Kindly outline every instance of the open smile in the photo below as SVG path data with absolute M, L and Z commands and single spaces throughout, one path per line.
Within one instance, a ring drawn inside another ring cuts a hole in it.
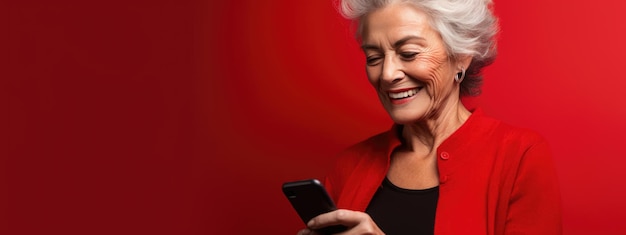
M 419 92 L 420 89 L 421 91 L 421 87 L 418 87 L 416 88 L 402 89 L 390 91 L 388 93 L 389 98 L 393 99 L 391 100 L 396 100 L 408 98 L 413 96 Z

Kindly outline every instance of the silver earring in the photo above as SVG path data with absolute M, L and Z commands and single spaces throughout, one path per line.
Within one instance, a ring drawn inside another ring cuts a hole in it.
M 461 72 L 457 73 L 454 77 L 454 79 L 457 83 L 461 83 L 463 80 L 465 76 L 465 72 L 464 68 L 461 68 Z

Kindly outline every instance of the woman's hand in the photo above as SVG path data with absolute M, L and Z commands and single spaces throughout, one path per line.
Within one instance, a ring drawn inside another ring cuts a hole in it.
M 344 225 L 349 229 L 339 234 L 344 235 L 384 235 L 368 214 L 362 212 L 340 209 L 320 215 L 308 222 L 307 226 L 308 228 L 299 231 L 298 235 L 317 235 L 314 230 L 334 225 Z

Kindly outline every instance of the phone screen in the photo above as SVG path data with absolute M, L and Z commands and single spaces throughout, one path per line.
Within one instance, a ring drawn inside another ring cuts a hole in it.
M 321 214 L 336 210 L 336 207 L 334 203 L 327 193 L 322 184 L 316 179 L 309 179 L 300 181 L 288 182 L 283 184 L 283 192 L 290 202 L 291 204 L 305 224 L 313 218 Z M 332 234 L 341 232 L 346 230 L 346 226 L 339 225 L 337 226 L 332 226 L 317 230 L 318 233 L 325 234 Z

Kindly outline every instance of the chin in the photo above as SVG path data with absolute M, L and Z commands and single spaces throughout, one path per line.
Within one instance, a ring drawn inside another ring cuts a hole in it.
M 423 119 L 424 117 L 424 113 L 413 110 L 409 111 L 402 111 L 398 110 L 400 111 L 393 111 L 389 112 L 389 114 L 394 123 L 402 125 L 411 124 Z

